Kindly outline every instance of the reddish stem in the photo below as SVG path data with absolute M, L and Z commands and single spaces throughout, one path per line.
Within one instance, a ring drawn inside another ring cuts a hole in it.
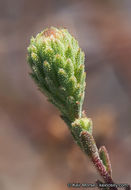
M 106 170 L 101 160 L 98 155 L 91 157 L 91 159 L 95 166 L 98 171 L 103 178 L 106 183 L 109 184 L 114 184 L 114 183 L 111 177 L 107 171 Z M 112 190 L 119 190 L 115 187 L 108 187 Z

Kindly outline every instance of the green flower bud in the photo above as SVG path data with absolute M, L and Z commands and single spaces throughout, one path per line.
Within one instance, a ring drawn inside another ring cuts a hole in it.
M 84 60 L 84 54 L 79 47 L 78 42 L 69 33 L 66 29 L 59 29 L 52 27 L 48 29 L 46 29 L 38 34 L 35 38 L 31 38 L 30 44 L 28 48 L 28 62 L 32 70 L 31 76 L 37 84 L 42 92 L 47 96 L 48 100 L 57 106 L 64 117 L 66 117 L 69 121 L 73 122 L 77 118 L 81 118 L 82 106 L 84 97 L 85 83 Z
M 92 133 L 92 124 L 93 126 L 92 121 L 90 118 L 84 117 L 85 118 L 76 119 L 72 124 L 73 128 L 76 127 L 80 127 L 81 129 L 81 131 L 88 131 L 91 135 Z
M 92 125 L 92 120 L 86 117 L 81 118 L 77 119 L 71 124 L 71 131 L 74 138 L 78 145 L 81 147 L 81 141 L 80 136 L 81 132 L 88 132 L 91 136 L 92 134 L 92 127 L 93 123 Z

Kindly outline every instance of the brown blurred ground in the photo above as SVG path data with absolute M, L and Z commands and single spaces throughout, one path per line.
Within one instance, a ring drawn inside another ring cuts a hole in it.
M 104 1 L 74 0 L 50 0 L 46 1 L 42 0 L 2 0 L 0 3 L 0 190 L 60 190 L 58 189 L 66 190 L 68 182 L 93 183 L 99 176 L 91 165 L 87 157 L 81 151 L 73 141 L 71 136 L 65 124 L 59 117 L 59 113 L 52 105 L 47 102 L 45 97 L 38 91 L 35 85 L 28 75 L 29 68 L 26 62 L 27 47 L 29 43 L 30 36 L 35 35 L 44 28 L 52 25 L 59 27 L 67 27 L 72 34 L 78 39 L 82 48 L 86 54 L 87 87 L 84 108 L 88 116 L 93 119 L 94 127 L 94 133 L 98 146 L 105 144 L 110 154 L 113 170 L 113 178 L 118 183 L 131 183 L 131 120 L 131 23 L 131 0 Z

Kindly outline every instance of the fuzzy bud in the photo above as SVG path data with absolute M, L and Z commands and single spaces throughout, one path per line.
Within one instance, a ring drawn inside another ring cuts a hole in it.
M 66 29 L 59 29 L 52 27 L 41 32 L 34 38 L 32 36 L 28 50 L 28 62 L 32 70 L 31 76 L 37 84 L 40 90 L 47 96 L 48 100 L 58 107 L 63 116 L 72 122 L 77 118 L 81 117 L 82 107 L 84 97 L 85 83 L 84 60 L 84 54 L 79 47 L 78 42 L 69 33 Z

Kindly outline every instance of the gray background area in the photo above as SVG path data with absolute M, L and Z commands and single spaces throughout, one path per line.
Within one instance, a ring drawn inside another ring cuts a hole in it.
M 27 49 L 31 35 L 35 36 L 39 32 L 45 28 L 52 26 L 68 28 L 69 32 L 77 38 L 86 55 L 86 62 L 87 82 L 84 106 L 87 116 L 93 118 L 94 130 L 94 135 L 97 142 L 98 146 L 105 145 L 109 151 L 113 169 L 113 177 L 116 183 L 131 183 L 131 81 L 131 0 L 105 0 L 98 1 L 82 0 L 47 0 L 1 0 L 0 3 L 0 190 L 66 190 L 68 182 L 94 183 L 96 179 L 100 178 L 86 156 L 81 151 L 74 142 L 65 124 L 59 117 L 59 112 L 54 106 L 47 102 L 45 97 L 38 91 L 36 86 L 30 78 L 28 74 L 30 70 L 26 61 Z

